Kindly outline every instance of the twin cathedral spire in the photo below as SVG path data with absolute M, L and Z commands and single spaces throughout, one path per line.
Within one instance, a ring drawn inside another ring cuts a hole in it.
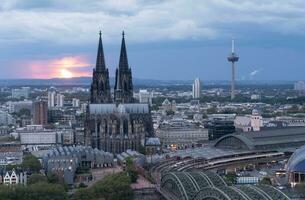
M 109 80 L 109 74 L 108 69 L 106 66 L 105 61 L 102 41 L 101 32 L 99 34 L 99 41 L 98 50 L 95 69 L 93 69 L 93 77 L 91 85 L 90 96 L 90 103 L 94 104 L 111 103 L 133 103 L 133 88 L 131 68 L 129 68 L 126 47 L 124 30 L 122 34 L 122 39 L 120 55 L 119 65 L 116 70 L 115 77 L 114 96 L 112 99 Z

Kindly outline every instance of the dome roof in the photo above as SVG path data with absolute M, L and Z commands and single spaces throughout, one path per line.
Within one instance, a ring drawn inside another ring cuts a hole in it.
M 299 172 L 305 172 L 305 146 L 302 146 L 293 153 L 288 162 L 287 167 L 287 171 L 290 172 L 296 171 Z

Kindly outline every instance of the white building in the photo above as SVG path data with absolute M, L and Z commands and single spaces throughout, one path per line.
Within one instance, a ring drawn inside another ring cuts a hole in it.
M 16 98 L 18 99 L 23 97 L 24 98 L 29 98 L 30 91 L 30 87 L 23 87 L 20 89 L 12 89 L 12 98 Z
M 49 91 L 48 94 L 48 108 L 56 107 L 55 106 L 55 98 L 56 94 L 55 91 Z
M 260 100 L 261 99 L 261 95 L 256 94 L 252 94 L 251 96 L 251 100 Z
M 196 78 L 193 84 L 192 89 L 192 94 L 193 98 L 198 99 L 196 98 L 200 98 L 201 94 L 201 83 L 199 78 Z
M 4 125 L 6 126 L 11 124 L 15 124 L 15 119 L 11 116 L 13 115 L 11 115 L 7 112 L 0 110 L 0 125 Z
M 263 125 L 263 121 L 262 116 L 256 111 L 258 110 L 253 110 L 252 115 L 240 116 L 236 116 L 235 121 L 234 119 L 234 124 L 237 129 L 241 129 L 244 132 L 256 131 L 260 131 L 260 129 Z
M 251 123 L 252 131 L 260 131 L 260 129 L 263 125 L 263 122 L 262 117 L 257 110 L 254 109 L 252 112 L 251 119 Z
M 88 104 L 87 103 L 83 103 L 82 105 L 81 103 L 81 112 L 84 113 L 86 112 Z
M 3 178 L 3 184 L 8 185 L 25 184 L 27 183 L 27 174 L 24 172 L 16 173 L 14 169 L 10 172 L 6 172 L 5 176 Z
M 152 94 L 146 90 L 140 90 L 139 93 L 139 102 L 142 103 L 147 103 L 151 105 L 152 103 Z
M 56 106 L 59 107 L 63 107 L 64 105 L 64 95 L 60 94 L 57 94 L 56 99 Z
M 72 101 L 72 106 L 75 107 L 79 107 L 80 105 L 80 100 L 76 98 L 73 98 Z
M 304 81 L 299 81 L 295 83 L 294 86 L 294 90 L 301 91 L 305 91 L 305 85 Z
M 62 142 L 62 133 L 59 131 L 54 130 L 44 129 L 42 125 L 29 125 L 26 127 L 17 129 L 16 131 L 18 134 L 20 139 L 21 145 L 40 145 L 44 146 L 47 145 L 52 145 L 61 144 Z

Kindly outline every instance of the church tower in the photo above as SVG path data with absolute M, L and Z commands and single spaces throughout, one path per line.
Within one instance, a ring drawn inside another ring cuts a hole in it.
M 109 75 L 108 68 L 106 68 L 104 54 L 102 40 L 101 36 L 101 32 L 100 30 L 99 37 L 99 41 L 96 65 L 95 69 L 93 69 L 93 79 L 91 85 L 90 103 L 94 104 L 107 103 L 112 103 L 111 94 L 109 80 Z
M 120 54 L 119 66 L 116 70 L 115 86 L 114 91 L 114 101 L 117 103 L 133 103 L 133 89 L 132 76 L 131 69 L 128 64 L 127 51 L 126 52 L 125 37 L 124 32 L 123 30 L 122 37 L 121 51 Z

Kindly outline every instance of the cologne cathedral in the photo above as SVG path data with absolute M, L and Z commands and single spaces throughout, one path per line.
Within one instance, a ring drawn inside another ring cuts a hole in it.
M 133 92 L 132 73 L 128 63 L 124 32 L 123 33 L 118 67 L 115 73 L 115 83 L 113 93 L 111 90 L 109 80 L 109 72 L 105 62 L 102 40 L 100 31 L 96 65 L 97 66 L 93 70 L 93 77 L 90 90 L 90 101 L 86 115 L 85 134 L 86 145 L 116 154 L 126 151 L 128 149 L 139 151 L 140 148 L 145 146 L 146 139 L 153 136 L 153 128 L 149 105 L 148 104 L 136 103 L 133 97 Z

